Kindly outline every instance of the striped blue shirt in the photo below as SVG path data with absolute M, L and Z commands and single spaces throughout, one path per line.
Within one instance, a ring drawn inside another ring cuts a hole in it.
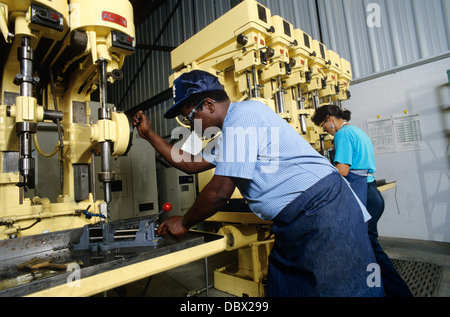
M 205 159 L 216 165 L 215 174 L 232 178 L 253 212 L 261 218 L 271 220 L 285 207 L 302 193 L 311 187 L 318 181 L 336 170 L 327 159 L 318 153 L 283 119 L 265 104 L 255 101 L 245 101 L 230 104 L 222 129 L 222 134 L 217 139 L 214 148 L 209 147 L 209 153 L 203 153 Z

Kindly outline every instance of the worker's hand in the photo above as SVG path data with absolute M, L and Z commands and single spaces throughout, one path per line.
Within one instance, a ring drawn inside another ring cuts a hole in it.
M 188 232 L 188 228 L 187 230 L 183 225 L 183 216 L 174 216 L 162 222 L 159 226 L 157 230 L 157 234 L 161 236 L 164 236 L 168 234 L 172 235 L 176 237 L 179 237 L 183 235 Z
M 148 140 L 150 135 L 152 131 L 151 123 L 148 118 L 143 111 L 139 111 L 133 116 L 132 121 L 133 123 L 136 127 L 138 132 L 141 137 Z

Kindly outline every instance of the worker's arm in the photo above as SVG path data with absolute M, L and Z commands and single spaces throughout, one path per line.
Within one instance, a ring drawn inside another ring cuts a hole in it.
M 214 165 L 205 160 L 201 155 L 194 156 L 175 147 L 153 131 L 151 124 L 147 116 L 141 111 L 139 111 L 134 115 L 132 120 L 134 125 L 135 125 L 140 136 L 148 141 L 162 157 L 168 161 L 173 166 L 189 174 L 199 173 L 215 167 Z
M 350 168 L 350 166 L 346 164 L 337 163 L 335 166 L 336 167 L 338 171 L 341 176 L 346 177 L 348 175 Z
M 206 185 L 197 198 L 192 206 L 184 216 L 174 216 L 161 223 L 157 231 L 158 234 L 163 236 L 167 234 L 170 234 L 177 237 L 186 233 L 189 228 L 199 223 L 215 214 L 218 210 L 226 204 L 235 190 L 235 183 L 230 177 L 214 175 L 210 182 Z

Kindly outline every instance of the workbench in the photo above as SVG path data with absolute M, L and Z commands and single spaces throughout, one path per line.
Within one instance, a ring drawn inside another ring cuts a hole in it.
M 0 296 L 5 297 L 19 296 L 50 297 L 72 297 L 91 296 L 171 269 L 224 251 L 226 247 L 225 237 L 215 234 L 193 231 L 189 232 L 181 238 L 166 237 L 161 245 L 154 247 L 148 247 L 114 251 L 104 254 L 88 250 L 74 251 L 72 246 L 79 241 L 83 228 L 62 231 L 8 240 L 0 240 Z M 24 264 L 35 259 L 56 264 L 67 264 L 67 270 L 59 271 L 51 268 L 25 271 L 17 269 Z

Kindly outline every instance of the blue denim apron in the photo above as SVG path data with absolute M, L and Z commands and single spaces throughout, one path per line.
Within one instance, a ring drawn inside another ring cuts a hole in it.
M 367 282 L 372 271 L 368 269 L 369 264 L 376 263 L 360 207 L 344 178 L 337 173 L 333 173 L 317 183 L 284 208 L 275 218 L 272 228 L 275 238 L 274 246 L 269 257 L 269 264 L 267 286 L 267 297 L 282 296 L 286 297 L 301 296 L 324 296 L 328 297 L 341 296 L 384 296 L 382 284 L 378 287 L 370 287 Z
M 361 201 L 364 206 L 367 206 L 367 193 L 368 189 L 367 184 L 367 176 L 364 176 L 353 173 L 350 171 L 346 177 L 345 177 L 350 184 L 350 185 L 352 189 Z

